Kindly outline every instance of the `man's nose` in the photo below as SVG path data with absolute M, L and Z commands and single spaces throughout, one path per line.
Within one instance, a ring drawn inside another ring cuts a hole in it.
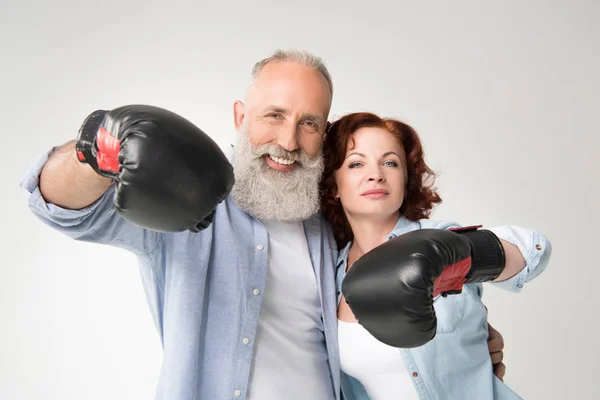
M 278 131 L 277 136 L 277 144 L 282 148 L 290 152 L 297 150 L 299 146 L 298 142 L 297 131 L 293 124 L 286 124 L 286 126 L 282 126 Z

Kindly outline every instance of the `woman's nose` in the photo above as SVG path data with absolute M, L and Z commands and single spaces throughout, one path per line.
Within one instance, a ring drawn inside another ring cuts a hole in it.
M 375 181 L 380 182 L 384 182 L 385 180 L 385 178 L 383 174 L 379 170 L 377 171 L 373 171 L 370 175 L 368 179 L 369 181 L 373 182 Z

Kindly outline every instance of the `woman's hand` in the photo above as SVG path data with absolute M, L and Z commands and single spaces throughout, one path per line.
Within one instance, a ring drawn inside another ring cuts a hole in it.
M 389 240 L 365 254 L 353 263 L 342 283 L 342 292 L 357 321 L 378 340 L 393 347 L 410 348 L 422 346 L 435 337 L 437 328 L 437 320 L 434 307 L 434 297 L 440 294 L 444 296 L 461 293 L 464 283 L 494 280 L 505 266 L 504 250 L 500 241 L 491 231 L 468 227 L 456 231 L 433 229 L 423 229 L 410 232 Z
M 500 332 L 495 329 L 488 323 L 488 329 L 489 333 L 488 342 L 488 346 L 492 363 L 494 367 L 494 373 L 502 382 L 506 371 L 506 367 L 503 362 L 503 357 L 504 341 L 502 336 Z

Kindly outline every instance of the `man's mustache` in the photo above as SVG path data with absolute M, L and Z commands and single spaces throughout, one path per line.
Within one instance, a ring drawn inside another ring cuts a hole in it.
M 255 158 L 260 158 L 265 155 L 269 155 L 281 158 L 284 158 L 292 161 L 301 162 L 303 158 L 309 159 L 303 153 L 300 149 L 298 149 L 290 152 L 276 145 L 272 144 L 267 144 L 254 148 L 252 148 L 252 152 Z

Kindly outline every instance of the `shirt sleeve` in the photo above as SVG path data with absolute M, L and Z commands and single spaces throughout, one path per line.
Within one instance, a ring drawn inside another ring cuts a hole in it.
M 39 175 L 53 150 L 53 148 L 38 158 L 26 174 L 21 183 L 21 187 L 27 191 L 27 202 L 28 206 L 35 216 L 48 226 L 76 240 L 111 245 L 131 251 L 137 254 L 148 254 L 156 247 L 161 240 L 161 233 L 145 229 L 127 221 L 118 214 L 113 204 L 114 190 L 114 185 L 99 199 L 87 207 L 76 210 L 66 209 L 50 203 L 46 202 L 41 193 L 39 186 Z
M 548 238 L 540 232 L 513 225 L 505 225 L 490 228 L 482 227 L 491 231 L 499 238 L 518 247 L 525 261 L 525 266 L 519 273 L 512 277 L 503 281 L 495 282 L 486 282 L 502 289 L 518 293 L 522 290 L 524 284 L 532 280 L 541 274 L 548 265 L 552 251 L 552 246 Z M 452 221 L 428 221 L 427 224 L 432 224 L 439 229 L 448 229 L 462 227 L 462 226 Z
M 548 238 L 540 232 L 513 225 L 505 225 L 503 226 L 488 228 L 500 238 L 518 247 L 525 261 L 525 267 L 516 275 L 506 280 L 498 282 L 489 282 L 495 286 L 509 291 L 520 292 L 524 285 L 538 276 L 544 271 L 549 262 L 552 251 L 552 245 Z

